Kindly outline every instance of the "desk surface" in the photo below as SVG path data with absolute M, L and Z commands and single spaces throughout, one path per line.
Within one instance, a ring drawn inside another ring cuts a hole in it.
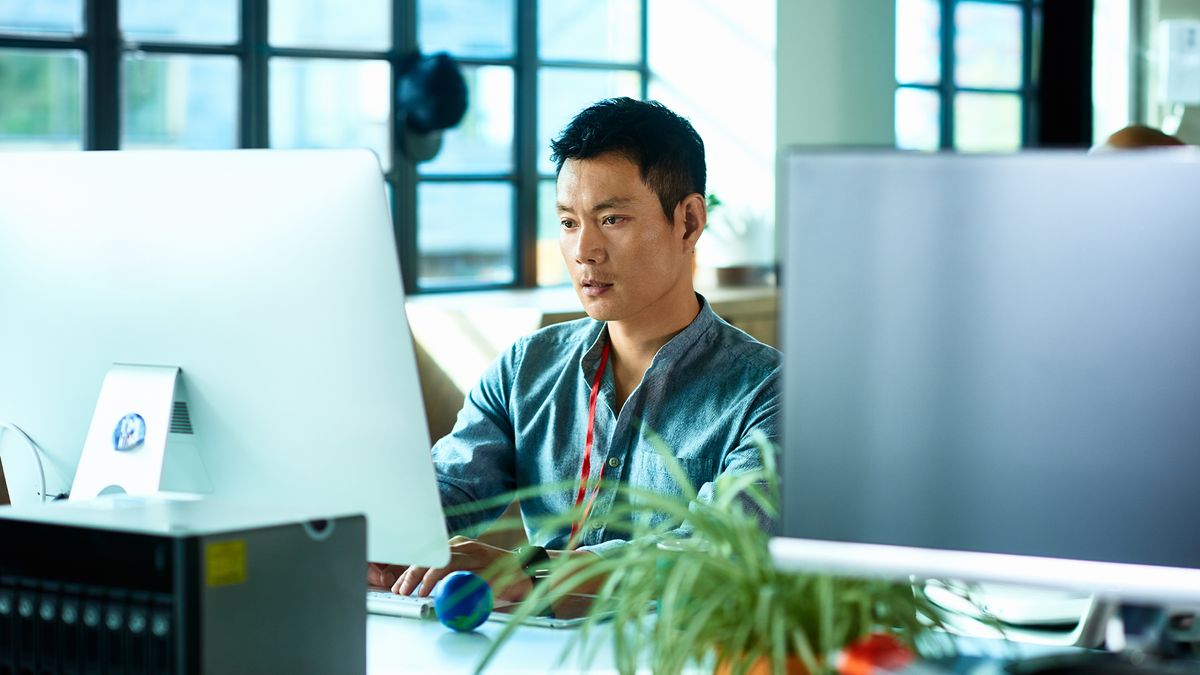
M 472 633 L 455 633 L 438 622 L 368 614 L 367 633 L 367 675 L 395 675 L 415 673 L 472 674 L 491 643 L 504 627 L 503 623 L 489 621 Z M 576 630 L 522 626 L 496 654 L 486 673 L 568 673 L 585 671 L 575 654 L 562 666 L 558 665 L 560 654 Z M 615 673 L 611 651 L 603 647 L 596 652 L 588 673 Z
M 454 633 L 437 622 L 368 614 L 367 635 L 367 675 L 396 675 L 414 673 L 468 674 L 473 672 L 488 647 L 506 624 L 488 621 L 474 633 Z M 563 665 L 559 665 L 560 655 L 576 630 L 523 626 L 514 634 L 495 656 L 485 673 L 617 673 L 608 645 L 600 645 L 589 668 L 582 668 L 576 652 Z M 951 672 L 975 675 L 994 675 L 1001 672 L 1000 663 L 994 660 L 1020 655 L 1028 657 L 1058 652 L 1064 648 L 1022 644 L 1007 644 L 999 641 L 976 638 L 958 638 L 958 648 L 962 661 L 944 668 L 915 665 L 906 672 L 929 674 Z M 602 635 L 593 633 L 593 639 L 603 639 Z

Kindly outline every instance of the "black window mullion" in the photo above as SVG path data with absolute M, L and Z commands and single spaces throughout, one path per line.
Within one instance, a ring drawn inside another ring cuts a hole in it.
M 401 149 L 404 131 L 404 123 L 402 115 L 397 114 L 396 105 L 398 89 L 398 77 L 401 65 L 417 51 L 417 19 L 416 0 L 393 0 L 392 21 L 392 47 L 389 58 L 392 68 L 391 91 L 391 140 L 393 160 L 393 168 L 389 174 L 393 191 L 392 210 L 394 229 L 404 286 L 408 293 L 419 291 L 418 280 L 419 257 L 417 224 L 417 169 L 415 163 L 406 157 Z
M 326 59 L 367 60 L 380 60 L 390 58 L 392 52 L 371 50 L 364 51 L 334 48 L 290 47 L 270 47 L 268 51 L 271 56 L 278 56 L 294 58 Z
M 516 70 L 514 79 L 516 83 L 514 140 L 516 180 L 515 188 L 516 200 L 513 227 L 514 283 L 519 286 L 528 287 L 537 286 L 536 251 L 537 244 L 538 182 L 537 162 L 539 150 L 537 143 L 538 59 L 537 0 L 519 0 L 517 4 L 516 39 Z
M 943 0 L 941 5 L 940 48 L 941 63 L 940 74 L 940 107 L 939 148 L 951 150 L 954 146 L 954 127 L 955 123 L 954 108 L 955 89 L 954 76 L 955 54 L 954 49 L 955 27 L 954 20 L 956 0 Z
M 11 35 L 0 35 L 0 48 L 25 49 L 78 49 L 84 51 L 88 50 L 90 45 L 88 37 L 68 38 L 33 36 Z
M 639 45 L 640 55 L 638 67 L 640 75 L 640 97 L 643 101 L 649 98 L 649 88 L 650 70 L 648 60 L 649 29 L 648 24 L 648 0 L 642 0 L 639 8 L 640 18 L 640 28 Z
M 1022 36 L 1023 40 L 1022 51 L 1022 120 L 1023 124 L 1022 135 L 1022 145 L 1027 146 L 1034 146 L 1036 137 L 1036 126 L 1037 112 L 1035 107 L 1037 98 L 1034 93 L 1033 50 L 1034 33 L 1033 28 L 1034 6 L 1032 0 L 1025 0 L 1022 4 Z
M 268 0 L 243 0 L 241 7 L 240 67 L 241 71 L 240 94 L 240 121 L 239 126 L 240 146 L 244 148 L 265 148 L 269 146 L 269 91 L 267 55 L 267 34 Z
M 115 150 L 119 148 L 120 125 L 121 83 L 120 77 L 121 47 L 119 36 L 117 0 L 88 0 L 86 12 L 86 50 L 88 56 L 86 70 L 86 96 L 87 104 L 85 148 L 89 150 Z
M 582 61 L 577 60 L 551 59 L 549 60 L 538 60 L 538 66 L 545 68 L 554 68 L 603 71 L 627 71 L 648 72 L 648 66 L 641 61 L 637 62 Z
M 222 45 L 192 44 L 148 43 L 140 42 L 135 45 L 129 44 L 125 45 L 126 50 L 135 51 L 139 53 L 156 54 L 214 56 L 239 56 L 243 53 L 241 47 L 237 45 L 226 46 Z

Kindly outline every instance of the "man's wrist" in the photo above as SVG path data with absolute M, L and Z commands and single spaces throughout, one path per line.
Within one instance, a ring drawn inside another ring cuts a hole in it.
M 549 576 L 551 559 L 548 552 L 544 547 L 533 545 L 524 545 L 514 549 L 513 554 L 522 570 L 535 586 L 540 580 Z

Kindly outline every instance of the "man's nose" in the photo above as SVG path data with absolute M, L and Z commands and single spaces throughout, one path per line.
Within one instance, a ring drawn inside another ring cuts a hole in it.
M 602 234 L 597 227 L 585 225 L 580 227 L 578 238 L 576 243 L 575 258 L 578 263 L 595 264 L 603 262 L 605 257 L 604 239 Z

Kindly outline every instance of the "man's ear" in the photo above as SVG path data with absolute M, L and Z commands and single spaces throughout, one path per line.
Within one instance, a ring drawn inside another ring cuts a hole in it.
M 694 246 L 705 227 L 707 219 L 707 205 L 703 196 L 698 193 L 691 193 L 682 199 L 676 208 L 676 222 L 682 221 L 683 227 L 683 238 L 690 246 Z

